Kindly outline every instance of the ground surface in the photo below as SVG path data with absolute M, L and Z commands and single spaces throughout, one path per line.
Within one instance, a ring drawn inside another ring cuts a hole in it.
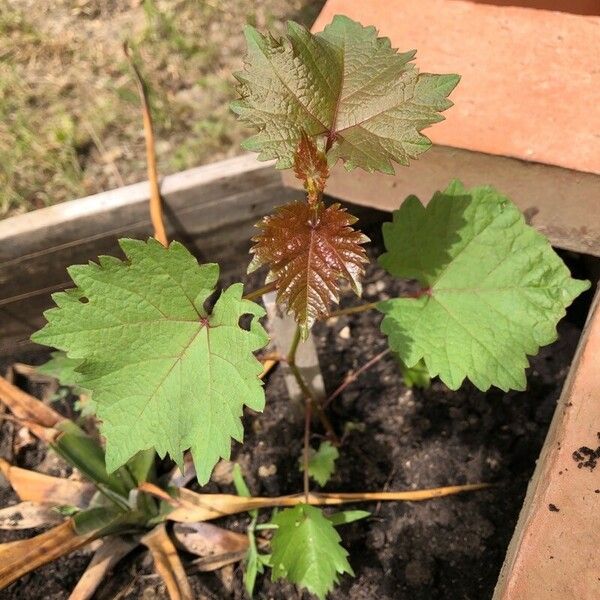
M 162 175 L 234 155 L 246 133 L 228 109 L 229 102 L 235 97 L 233 72 L 240 69 L 245 48 L 242 29 L 247 23 L 280 33 L 289 17 L 309 26 L 325 0 L 55 0 L 48 2 L 33 0 L 0 0 L 0 218 L 13 214 L 146 179 L 143 134 L 137 92 L 122 51 L 122 41 L 129 40 L 149 86 L 157 136 L 159 170 Z
M 340 433 L 347 431 L 336 473 L 325 489 L 332 491 L 398 490 L 482 481 L 493 482 L 495 487 L 487 491 L 421 503 L 363 505 L 374 514 L 371 518 L 339 529 L 357 577 L 343 577 L 339 588 L 328 597 L 334 600 L 489 600 L 532 473 L 580 333 L 579 326 L 567 321 L 561 323 L 559 340 L 533 359 L 526 393 L 479 392 L 467 383 L 457 392 L 451 392 L 437 380 L 428 391 L 406 389 L 393 358 L 389 355 L 354 383 L 332 404 L 330 413 Z M 233 459 L 241 464 L 253 494 L 276 495 L 298 492 L 303 487 L 298 467 L 303 425 L 302 409 L 290 404 L 281 373 L 275 371 L 267 383 L 267 408 L 262 415 L 247 415 L 245 420 L 246 444 L 233 446 Z M 314 332 L 327 389 L 333 391 L 349 369 L 355 369 L 385 348 L 385 340 L 378 330 L 380 317 L 373 313 L 362 313 L 317 326 Z M 81 552 L 40 569 L 0 593 L 1 600 L 66 599 L 89 560 L 89 554 Z M 147 559 L 137 553 L 124 562 L 97 597 L 103 599 L 166 598 L 165 591 Z M 198 599 L 243 599 L 241 569 L 191 576 Z M 259 578 L 256 597 L 265 600 L 308 599 L 293 587 Z M 365 300 L 372 301 L 394 293 L 394 284 L 374 265 L 365 280 Z M 45 452 L 38 446 L 23 447 L 16 459 L 19 464 L 33 467 L 44 460 Z M 232 492 L 233 486 L 222 477 L 210 484 L 209 490 Z M 243 532 L 248 519 L 243 516 L 226 520 L 225 525 Z M 6 454 L 9 423 L 3 423 L 0 450 Z M 47 454 L 42 466 L 61 469 Z M 14 499 L 5 491 L 2 506 Z M 15 539 L 16 534 L 3 534 L 2 540 Z M 343 301 L 356 302 L 349 294 Z M 376 241 L 372 253 L 380 252 Z

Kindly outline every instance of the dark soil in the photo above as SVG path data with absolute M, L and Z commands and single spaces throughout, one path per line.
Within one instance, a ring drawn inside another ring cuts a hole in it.
M 406 389 L 392 355 L 387 355 L 332 403 L 329 413 L 340 434 L 346 432 L 336 473 L 325 489 L 332 491 L 403 490 L 482 481 L 496 484 L 490 490 L 418 503 L 387 503 L 361 506 L 372 512 L 372 518 L 339 528 L 356 577 L 342 576 L 340 586 L 328 597 L 332 600 L 486 600 L 490 598 L 526 491 L 580 333 L 580 327 L 567 320 L 560 324 L 558 341 L 533 359 L 526 393 L 492 391 L 481 393 L 468 383 L 455 393 L 436 380 L 428 390 Z M 267 405 L 264 414 L 246 415 L 246 444 L 234 444 L 233 459 L 241 463 L 253 494 L 278 495 L 299 492 L 303 485 L 298 467 L 303 429 L 302 411 L 289 402 L 281 372 L 274 371 L 266 385 Z M 335 389 L 349 369 L 356 369 L 385 348 L 385 339 L 378 329 L 380 318 L 375 312 L 367 312 L 317 325 L 314 332 L 327 391 Z M 91 556 L 83 550 L 38 570 L 0 593 L 0 600 L 66 599 Z M 141 551 L 124 561 L 96 597 L 100 599 L 166 598 L 165 590 Z M 240 568 L 190 576 L 198 599 L 243 599 L 242 572 Z M 366 302 L 394 295 L 396 285 L 376 266 L 370 268 L 364 283 Z M 257 599 L 290 600 L 310 597 L 287 584 L 273 583 L 266 577 L 258 579 Z M 47 453 L 37 445 L 21 450 L 15 462 L 33 468 Z M 225 525 L 243 531 L 247 518 L 243 515 L 226 520 Z M 212 482 L 207 490 L 233 492 L 232 484 Z M 6 455 L 9 423 L 3 424 L 1 450 Z M 31 534 L 2 533 L 0 539 L 7 541 Z M 14 496 L 5 488 L 0 505 L 14 501 Z M 355 302 L 350 294 L 343 298 L 347 304 Z M 315 423 L 315 445 L 321 431 Z M 379 253 L 379 243 L 374 243 L 373 255 Z

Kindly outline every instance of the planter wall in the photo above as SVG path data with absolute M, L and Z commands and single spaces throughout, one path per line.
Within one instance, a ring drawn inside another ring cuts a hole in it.
M 115 254 L 119 237 L 148 237 L 152 232 L 148 209 L 148 184 L 144 182 L 54 206 L 0 221 L 0 353 L 0 358 L 31 346 L 29 336 L 44 323 L 42 312 L 52 304 L 49 295 L 70 285 L 66 267 L 91 260 L 103 253 Z M 175 174 L 165 178 L 161 187 L 165 202 L 165 213 L 169 238 L 181 240 L 202 260 L 219 261 L 225 281 L 233 275 L 240 276 L 245 264 L 240 264 L 240 257 L 247 253 L 254 223 L 276 205 L 287 202 L 295 192 L 283 188 L 278 175 L 269 163 L 258 163 L 253 156 L 243 156 Z
M 587 525 L 600 508 L 600 494 L 595 494 L 597 475 L 576 467 L 571 454 L 580 446 L 594 444 L 595 431 L 600 431 L 600 416 L 597 399 L 600 395 L 600 384 L 597 357 L 600 352 L 600 313 L 597 300 L 558 407 L 509 552 L 496 595 L 496 600 L 562 600 L 569 597 L 585 600 L 600 596 L 586 596 L 590 576 L 598 571 L 598 531 Z M 29 334 L 43 324 L 42 312 L 51 305 L 50 292 L 69 286 L 65 269 L 68 265 L 95 259 L 99 253 L 115 253 L 117 238 L 127 236 L 145 237 L 151 233 L 148 211 L 148 185 L 142 183 L 0 221 L 0 279 L 2 294 L 0 301 L 0 363 L 30 349 Z M 170 237 L 183 241 L 203 260 L 215 260 L 221 264 L 225 281 L 242 276 L 254 223 L 275 206 L 298 196 L 298 192 L 283 187 L 279 176 L 270 163 L 258 163 L 251 155 L 236 158 L 167 177 L 162 185 Z M 350 210 L 362 218 L 362 223 L 381 221 L 386 215 L 371 209 L 364 212 L 354 205 Z M 583 586 L 583 595 L 564 595 L 579 588 L 563 587 L 572 581 Z M 548 510 L 550 502 L 560 508 L 558 512 Z M 542 587 L 543 581 L 552 581 L 552 589 Z M 560 590 L 563 595 L 551 595 L 552 590 Z M 542 595 L 533 594 L 531 586 Z
M 587 462 L 586 451 L 579 451 L 583 447 L 600 451 L 600 293 L 597 293 L 568 376 L 526 497 L 514 535 L 510 545 L 494 596 L 494 600 L 597 600 L 600 596 L 600 528 L 597 523 L 600 512 L 600 460 Z
M 423 72 L 458 72 L 463 79 L 451 97 L 455 104 L 445 115 L 448 120 L 427 131 L 435 146 L 407 168 L 398 167 L 394 177 L 335 168 L 326 191 L 337 198 L 389 211 L 396 209 L 407 195 L 416 194 L 424 202 L 456 177 L 468 186 L 490 184 L 509 196 L 520 207 L 529 223 L 548 237 L 554 246 L 600 257 L 600 112 L 589 108 L 600 105 L 600 75 L 595 66 L 600 27 L 598 3 L 549 1 L 531 2 L 480 2 L 425 0 L 417 3 L 406 0 L 384 1 L 329 0 L 312 28 L 318 32 L 340 12 L 366 25 L 373 25 L 399 49 L 417 48 L 417 65 Z M 579 447 L 600 448 L 600 311 L 597 295 L 535 471 L 493 600 L 594 600 L 600 597 L 600 532 L 596 522 L 600 511 L 600 473 L 573 460 Z M 284 173 L 285 184 L 298 188 L 298 181 Z M 526 5 L 535 9 L 491 4 Z

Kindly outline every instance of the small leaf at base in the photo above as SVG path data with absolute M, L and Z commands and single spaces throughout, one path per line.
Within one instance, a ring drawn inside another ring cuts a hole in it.
M 424 389 L 428 389 L 431 384 L 431 377 L 427 369 L 423 360 L 418 361 L 413 367 L 408 367 L 395 353 L 402 376 L 404 384 L 409 388 L 413 388 L 414 387 Z
M 341 540 L 332 522 L 324 516 L 322 510 L 305 504 L 301 504 L 293 508 L 280 511 L 272 520 L 278 527 L 271 542 L 272 550 L 271 561 L 273 581 L 283 578 L 309 590 L 322 600 L 338 581 L 339 575 L 345 573 L 355 575 L 347 560 L 348 553 L 340 544 Z
M 309 459 L 308 470 L 309 474 L 319 485 L 324 486 L 328 482 L 335 470 L 335 462 L 339 456 L 339 451 L 328 441 L 322 441 L 317 451 L 311 449 Z M 299 457 L 300 470 L 304 472 L 304 465 L 303 456 Z

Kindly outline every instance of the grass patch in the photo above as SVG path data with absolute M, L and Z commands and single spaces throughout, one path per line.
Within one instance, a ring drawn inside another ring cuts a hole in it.
M 143 133 L 137 92 L 121 48 L 127 38 L 147 80 L 157 136 L 157 160 L 162 175 L 238 154 L 240 140 L 247 134 L 227 108 L 235 93 L 232 72 L 240 68 L 244 51 L 243 26 L 247 23 L 282 30 L 288 17 L 310 24 L 324 0 L 268 0 L 257 2 L 246 0 L 145 0 L 139 4 L 124 0 L 106 2 L 57 0 L 52 3 L 31 3 L 25 8 L 16 0 L 0 0 L 0 218 L 10 215 L 145 179 L 145 162 Z

